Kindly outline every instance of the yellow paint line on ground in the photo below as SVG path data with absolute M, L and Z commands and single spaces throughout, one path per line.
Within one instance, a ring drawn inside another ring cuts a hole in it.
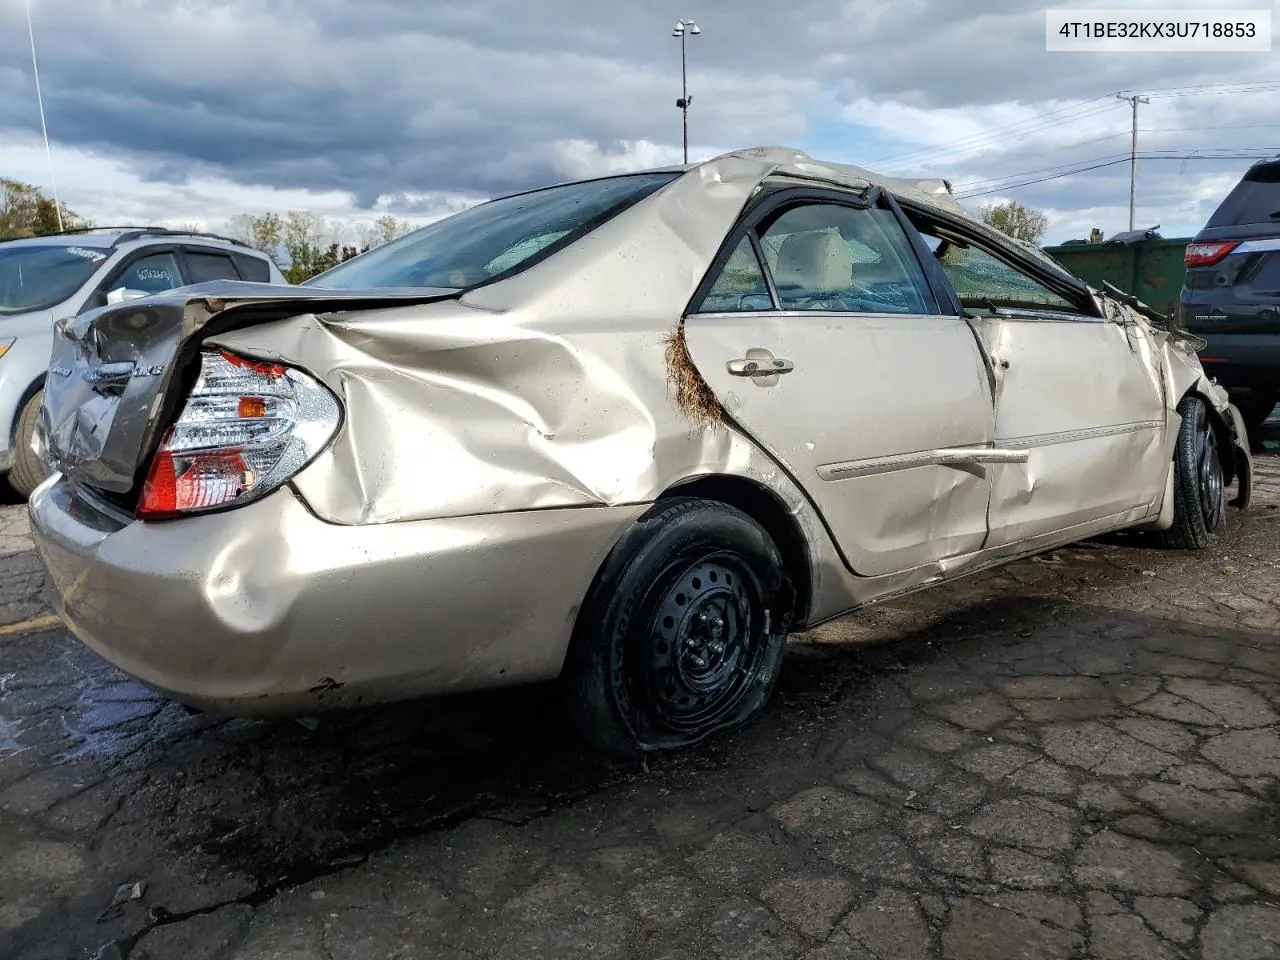
M 57 615 L 47 615 L 7 625 L 0 625 L 0 636 L 32 632 L 60 625 L 61 621 Z

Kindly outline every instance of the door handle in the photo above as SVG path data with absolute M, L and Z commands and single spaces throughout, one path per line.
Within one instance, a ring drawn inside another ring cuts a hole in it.
M 727 366 L 728 372 L 732 375 L 746 377 L 761 377 L 788 373 L 794 370 L 794 364 L 789 360 L 778 358 L 743 358 L 728 361 Z

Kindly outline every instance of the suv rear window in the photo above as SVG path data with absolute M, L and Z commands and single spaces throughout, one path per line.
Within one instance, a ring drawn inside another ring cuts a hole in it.
M 1256 165 L 1248 170 L 1244 177 L 1224 200 L 1206 224 L 1208 228 L 1251 224 L 1274 223 L 1280 226 L 1280 159 Z

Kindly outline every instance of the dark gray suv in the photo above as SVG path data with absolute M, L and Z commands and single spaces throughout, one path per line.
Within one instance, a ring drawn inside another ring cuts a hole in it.
M 1184 260 L 1187 268 L 1178 311 L 1179 326 L 1209 342 L 1199 357 L 1206 371 L 1228 389 L 1251 431 L 1258 428 L 1280 400 L 1280 157 L 1252 165 L 1187 248 Z

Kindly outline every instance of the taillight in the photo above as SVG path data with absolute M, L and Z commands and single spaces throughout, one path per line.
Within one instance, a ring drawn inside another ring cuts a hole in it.
M 1239 245 L 1241 241 L 1226 241 L 1224 242 L 1202 242 L 1189 244 L 1185 249 L 1184 260 L 1185 266 L 1192 267 L 1213 265 L 1221 260 Z
M 202 353 L 200 374 L 177 421 L 164 434 L 148 474 L 137 509 L 137 516 L 151 520 L 251 501 L 279 487 L 315 457 L 333 437 L 341 421 L 337 399 L 325 387 L 304 372 L 280 364 L 247 359 L 223 350 Z

